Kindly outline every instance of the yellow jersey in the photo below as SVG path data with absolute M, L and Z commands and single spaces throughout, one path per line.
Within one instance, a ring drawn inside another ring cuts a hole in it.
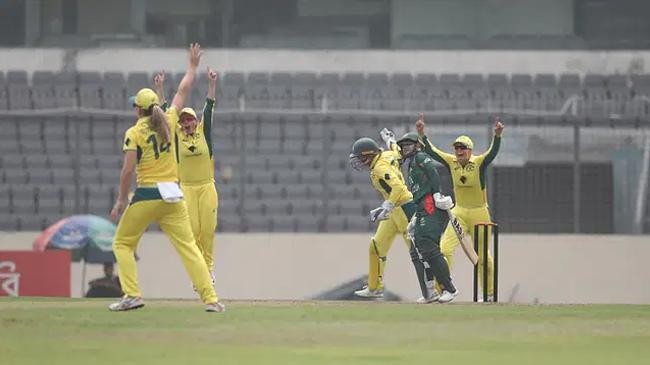
M 423 136 L 425 147 L 424 151 L 434 159 L 442 164 L 450 171 L 451 175 L 454 193 L 457 206 L 469 208 L 487 207 L 486 178 L 486 170 L 489 164 L 493 161 L 497 154 L 501 143 L 501 137 L 494 136 L 489 148 L 484 154 L 472 156 L 464 167 L 459 163 L 455 155 L 446 153 L 440 150 L 430 143 L 427 137 Z
M 150 128 L 149 124 L 150 116 L 139 118 L 135 125 L 126 131 L 123 146 L 123 151 L 136 151 L 137 155 L 136 173 L 138 186 L 152 186 L 159 182 L 178 182 L 177 162 L 175 156 L 175 147 L 172 142 L 175 135 L 175 127 L 178 121 L 178 113 L 176 109 L 172 107 L 166 111 L 167 121 L 170 127 L 170 142 L 166 143 L 162 143 L 160 136 Z
M 204 107 L 202 119 L 197 126 L 193 135 L 188 135 L 183 132 L 178 124 L 176 126 L 176 134 L 174 138 L 178 163 L 178 172 L 181 183 L 186 184 L 202 184 L 214 182 L 214 168 L 213 149 L 211 135 L 212 119 L 213 109 L 215 101 L 208 98 Z
M 373 160 L 370 167 L 370 177 L 373 187 L 379 192 L 383 199 L 392 202 L 396 208 L 410 201 L 414 198 L 406 185 L 401 171 L 399 162 L 401 158 L 397 145 L 393 143 L 391 151 L 384 151 L 377 155 Z

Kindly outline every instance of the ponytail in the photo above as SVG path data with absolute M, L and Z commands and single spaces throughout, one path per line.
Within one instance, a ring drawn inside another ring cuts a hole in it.
M 150 107 L 149 111 L 150 115 L 150 120 L 149 125 L 152 130 L 158 134 L 161 139 L 160 143 L 165 144 L 170 142 L 170 128 L 167 119 L 166 115 L 162 108 L 156 104 L 155 104 Z

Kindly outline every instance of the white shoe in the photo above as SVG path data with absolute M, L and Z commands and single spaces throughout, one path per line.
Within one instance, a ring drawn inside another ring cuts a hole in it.
M 440 296 L 438 301 L 441 303 L 448 303 L 454 300 L 457 295 L 458 295 L 459 291 L 457 290 L 454 292 L 453 293 L 446 290 L 444 290 L 442 294 Z
M 494 297 L 493 295 L 489 295 L 487 298 L 487 302 L 494 302 Z M 483 297 L 482 295 L 479 295 L 477 302 L 479 303 L 483 303 L 484 302 Z
M 226 311 L 225 305 L 219 302 L 214 302 L 216 303 L 211 303 L 206 305 L 205 311 L 208 312 L 216 312 L 221 313 Z
M 363 289 L 355 291 L 354 294 L 357 296 L 367 298 L 383 298 L 384 294 L 382 289 L 372 290 L 368 289 L 368 287 L 364 287 Z
M 126 311 L 140 308 L 145 306 L 141 297 L 133 297 L 125 295 L 119 302 L 113 303 L 109 305 L 109 311 Z
M 430 295 L 428 298 L 421 297 L 416 300 L 416 303 L 421 304 L 426 304 L 436 302 L 440 299 L 440 295 L 434 290 Z

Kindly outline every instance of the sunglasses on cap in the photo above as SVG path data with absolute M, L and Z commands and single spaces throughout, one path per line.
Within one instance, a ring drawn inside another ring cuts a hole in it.
M 457 145 L 454 145 L 454 149 L 457 150 L 466 150 L 468 149 L 467 146 L 459 144 L 455 144 Z

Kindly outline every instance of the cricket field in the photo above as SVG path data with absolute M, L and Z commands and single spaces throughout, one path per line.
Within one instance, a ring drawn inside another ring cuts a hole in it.
M 425 305 L 370 302 L 262 302 L 226 301 L 227 313 L 205 313 L 200 302 L 179 300 L 148 300 L 144 309 L 113 314 L 107 310 L 108 300 L 3 298 L 0 302 L 0 365 L 109 364 L 113 365 L 246 364 L 432 364 L 650 364 L 650 306 L 628 305 L 509 305 L 475 304 Z

